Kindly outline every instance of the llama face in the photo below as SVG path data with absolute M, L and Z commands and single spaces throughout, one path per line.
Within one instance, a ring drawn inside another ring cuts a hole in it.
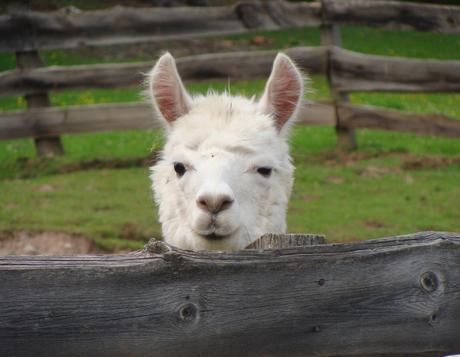
M 153 104 L 166 129 L 167 141 L 161 159 L 152 169 L 152 179 L 155 198 L 159 206 L 160 220 L 165 241 L 180 248 L 195 250 L 236 250 L 244 248 L 265 232 L 286 232 L 285 218 L 287 205 L 292 186 L 293 167 L 290 160 L 286 138 L 287 123 L 294 115 L 302 96 L 302 78 L 292 62 L 285 55 L 278 55 L 262 99 L 258 102 L 241 97 L 212 94 L 192 99 L 185 91 L 178 75 L 173 58 L 167 53 L 159 61 L 150 75 L 150 93 Z

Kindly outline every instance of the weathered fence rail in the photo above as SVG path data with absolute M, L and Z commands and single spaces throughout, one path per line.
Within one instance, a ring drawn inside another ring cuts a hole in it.
M 74 47 L 146 42 L 169 39 L 226 35 L 258 30 L 272 30 L 293 27 L 316 26 L 320 25 L 319 8 L 318 4 L 298 3 L 290 3 L 286 1 L 244 1 L 235 5 L 229 6 L 205 7 L 149 8 L 134 8 L 119 6 L 109 9 L 83 12 L 74 8 L 68 8 L 51 13 L 23 12 L 0 16 L 0 52 L 25 51 L 37 49 L 76 48 Z
M 299 355 L 330 356 L 342 355 L 439 356 L 460 352 L 459 326 L 460 320 L 460 233 L 425 232 L 412 235 L 381 239 L 352 244 L 326 244 L 306 247 L 269 250 L 249 250 L 231 253 L 181 251 L 165 245 L 155 246 L 133 255 L 112 256 L 40 257 L 0 257 L 0 355 L 11 356 L 153 355 L 158 356 L 204 355 L 209 356 Z
M 460 33 L 460 9 L 455 6 L 446 6 L 402 3 L 397 1 L 378 0 L 371 3 L 365 0 L 323 0 L 319 3 L 291 3 L 281 0 L 276 1 L 243 1 L 235 5 L 214 7 L 144 8 L 140 9 L 120 6 L 105 10 L 83 11 L 73 8 L 67 8 L 52 13 L 22 12 L 0 16 L 0 52 L 27 51 L 37 49 L 70 48 L 85 46 L 131 43 L 179 38 L 225 35 L 258 30 L 270 30 L 293 27 L 318 26 L 323 23 L 355 24 L 369 26 L 383 26 L 400 29 L 412 29 L 424 31 L 436 31 L 448 33 Z
M 460 92 L 460 61 L 422 60 L 360 54 L 342 49 L 338 24 L 354 24 L 451 33 L 460 33 L 460 7 L 417 4 L 380 0 L 370 3 L 364 0 L 322 0 L 316 3 L 293 3 L 278 1 L 246 1 L 230 6 L 195 8 L 153 8 L 147 9 L 116 7 L 108 10 L 86 11 L 70 8 L 51 13 L 18 12 L 0 16 L 0 51 L 16 51 L 18 59 L 28 55 L 38 56 L 37 49 L 66 48 L 151 41 L 196 36 L 211 36 L 252 31 L 321 25 L 323 46 L 315 48 L 302 47 L 285 50 L 306 72 L 327 74 L 331 89 L 332 105 L 313 106 L 310 110 L 306 109 L 302 115 L 315 113 L 315 117 L 302 117 L 300 123 L 330 124 L 333 114 L 339 145 L 351 147 L 356 145 L 353 129 L 359 127 L 410 132 L 418 134 L 457 137 L 460 120 L 439 115 L 424 115 L 400 113 L 389 110 L 348 105 L 348 93 L 360 91 Z M 131 104 L 43 109 L 48 92 L 75 89 L 132 87 L 140 84 L 152 63 L 108 64 L 62 67 L 20 68 L 0 73 L 0 96 L 26 95 L 29 112 L 0 114 L 0 140 L 34 136 L 40 149 L 39 143 L 49 143 L 56 153 L 61 150 L 57 135 L 98 130 L 109 130 L 149 128 L 154 125 L 147 120 L 145 105 Z M 177 60 L 179 71 L 185 80 L 255 79 L 267 76 L 276 51 L 218 53 L 184 57 Z M 94 118 L 83 118 L 91 114 Z
M 326 23 L 335 24 L 353 24 L 357 25 L 385 27 L 405 30 L 409 29 L 421 31 L 434 31 L 439 32 L 460 34 L 460 8 L 457 6 L 446 6 L 430 4 L 419 4 L 396 1 L 380 0 L 375 0 L 371 2 L 364 0 L 347 0 L 343 1 L 331 0 L 322 0 L 322 21 Z
M 299 47 L 284 50 L 302 69 L 311 74 L 326 74 L 328 63 L 328 50 L 331 55 L 330 68 L 332 72 L 333 84 L 338 91 L 398 91 L 421 92 L 460 92 L 460 61 L 408 59 L 397 57 L 366 55 L 342 49 L 338 47 Z M 151 61 L 141 63 L 83 65 L 77 66 L 55 66 L 30 69 L 16 69 L 0 73 L 0 96 L 20 95 L 38 93 L 45 91 L 59 91 L 92 88 L 115 88 L 135 86 L 139 87 L 145 75 L 152 67 Z M 183 57 L 177 59 L 177 65 L 182 78 L 189 81 L 223 80 L 228 78 L 235 80 L 264 78 L 270 73 L 271 65 L 278 51 L 256 51 L 216 53 Z
M 9 112 L 1 116 L 0 125 L 0 139 L 6 139 L 30 137 L 45 137 L 66 134 L 113 130 L 144 129 L 156 128 L 156 121 L 152 120 L 154 114 L 151 106 L 145 103 L 122 103 L 118 104 L 105 104 L 50 108 L 16 112 Z M 334 109 L 330 103 L 310 102 L 303 105 L 298 123 L 302 125 L 335 125 Z
M 145 74 L 152 69 L 152 62 L 145 62 L 141 63 L 84 65 L 78 66 L 58 66 L 42 68 L 28 71 L 16 69 L 0 73 L 0 96 L 11 95 L 20 95 L 38 92 L 44 89 L 51 91 L 58 91 L 72 89 L 95 88 L 116 88 L 134 86 L 139 87 L 145 78 Z M 278 51 L 253 51 L 217 53 L 189 56 L 175 59 L 181 78 L 191 81 L 238 79 L 255 79 L 266 78 L 270 73 L 273 61 Z M 300 47 L 287 49 L 284 52 L 293 58 L 299 66 L 310 73 L 325 73 L 327 64 L 326 57 L 327 48 L 321 47 Z

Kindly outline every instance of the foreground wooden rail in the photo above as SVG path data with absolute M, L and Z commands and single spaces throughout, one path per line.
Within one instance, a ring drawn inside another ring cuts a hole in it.
M 458 327 L 460 323 L 460 233 L 425 232 L 411 235 L 387 238 L 352 244 L 326 244 L 307 247 L 267 250 L 249 250 L 231 253 L 182 251 L 156 242 L 137 254 L 118 256 L 34 257 L 0 257 L 0 355 L 111 355 L 148 355 L 165 356 L 200 355 L 212 356 L 257 355 L 308 355 L 323 356 L 377 354 L 393 355 L 436 356 L 459 352 Z

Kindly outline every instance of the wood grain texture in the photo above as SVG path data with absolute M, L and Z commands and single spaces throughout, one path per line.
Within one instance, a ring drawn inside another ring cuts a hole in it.
M 117 256 L 43 257 L 0 257 L 0 354 L 7 356 L 80 356 L 84 355 L 99 356 L 153 355 L 158 356 L 253 356 L 306 355 L 325 356 L 370 355 L 441 356 L 460 351 L 458 332 L 460 316 L 460 233 L 424 232 L 407 236 L 393 237 L 353 244 L 329 244 L 306 247 L 259 251 L 247 250 L 231 253 L 182 251 L 168 246 L 162 254 L 153 254 L 146 250 L 132 255 Z
M 371 1 L 363 0 L 321 0 L 322 6 L 322 21 L 325 23 L 346 24 L 350 24 L 366 26 L 372 26 L 423 31 L 429 31 L 460 34 L 460 6 L 454 6 L 427 4 L 420 4 L 398 1 L 376 0 Z
M 330 66 L 332 73 L 332 86 L 341 92 L 362 91 L 398 91 L 421 92 L 460 92 L 460 61 L 443 60 L 409 59 L 398 57 L 379 56 L 362 54 L 342 49 L 336 47 L 331 50 L 331 61 Z
M 153 62 L 144 62 L 142 63 L 120 64 L 106 64 L 71 66 L 56 66 L 31 70 L 17 69 L 0 73 L 0 96 L 7 96 L 37 93 L 45 91 L 60 91 L 72 89 L 136 87 L 140 88 L 145 76 L 153 66 Z M 278 51 L 248 51 L 244 52 L 218 53 L 189 56 L 175 59 L 182 79 L 189 81 L 259 79 L 268 78 L 273 61 Z M 288 55 L 307 73 L 326 73 L 326 48 L 316 47 L 300 47 L 282 50 Z
M 336 92 L 371 91 L 447 92 L 460 92 L 460 61 L 446 60 L 422 60 L 383 56 L 368 55 L 333 47 L 329 47 L 331 64 L 327 66 L 328 49 L 324 47 L 300 47 L 282 50 L 288 55 L 308 74 L 325 74 L 330 67 L 333 88 Z M 0 73 L 0 96 L 8 96 L 39 93 L 45 91 L 60 91 L 72 89 L 103 88 L 140 87 L 145 75 L 153 67 L 151 62 L 125 64 L 107 64 L 72 66 L 58 66 L 30 69 L 16 69 Z M 248 51 L 244 52 L 219 53 L 189 56 L 176 59 L 179 71 L 183 79 L 190 81 L 257 79 L 265 78 L 269 75 L 272 63 L 278 51 Z M 327 31 L 323 28 L 323 36 Z M 324 39 L 325 44 L 331 42 Z
M 69 48 L 129 43 L 135 43 L 169 39 L 224 35 L 257 30 L 269 30 L 292 27 L 315 26 L 319 24 L 319 8 L 317 4 L 291 3 L 282 0 L 274 2 L 246 1 L 228 6 L 156 8 L 134 8 L 119 6 L 109 9 L 90 11 L 81 11 L 72 7 L 49 13 L 32 12 L 28 13 L 16 13 L 0 16 L 0 52 L 7 52 L 19 50 L 44 49 Z
M 0 114 L 0 140 L 5 140 L 29 137 L 39 137 L 88 132 L 135 129 L 149 129 L 157 127 L 157 122 L 154 118 L 154 114 L 149 104 L 143 103 L 125 103 L 121 104 L 108 104 L 81 106 L 59 107 L 16 112 L 8 112 Z M 297 123 L 301 125 L 334 125 L 333 106 L 327 103 L 311 103 L 305 103 L 299 113 Z
M 416 133 L 414 134 L 450 137 L 460 137 L 460 120 L 437 114 L 426 114 L 406 113 L 399 111 L 368 106 L 360 106 L 348 104 L 338 104 L 338 111 L 343 123 L 350 127 L 376 129 L 405 132 Z
M 273 249 L 284 248 L 299 247 L 308 246 L 326 243 L 326 239 L 324 235 L 312 234 L 279 234 L 269 233 L 265 234 L 255 241 L 246 247 L 246 249 Z

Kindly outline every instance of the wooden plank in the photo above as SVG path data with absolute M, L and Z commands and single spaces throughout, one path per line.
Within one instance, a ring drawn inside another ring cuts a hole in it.
M 331 66 L 333 85 L 339 92 L 364 91 L 399 91 L 422 92 L 460 92 L 460 61 L 442 60 L 410 59 L 404 58 L 361 54 L 335 47 L 331 51 Z
M 460 137 L 460 120 L 437 114 L 424 114 L 406 113 L 399 111 L 367 106 L 361 106 L 346 104 L 340 104 L 338 108 L 340 115 L 342 121 L 348 126 L 356 128 L 364 128 L 406 132 L 422 135 L 426 135 L 450 137 Z
M 0 73 L 0 96 L 9 96 L 36 93 L 46 91 L 59 91 L 71 89 L 106 88 L 114 88 L 134 86 L 139 86 L 153 65 L 150 61 L 142 63 L 118 64 L 105 64 L 74 66 L 59 66 L 27 70 L 13 70 Z M 273 61 L 278 51 L 252 51 L 208 54 L 189 56 L 175 59 L 182 78 L 189 81 L 224 80 L 230 79 L 235 80 L 268 78 Z M 326 73 L 326 48 L 316 47 L 300 47 L 282 50 L 288 55 L 307 73 Z
M 324 46 L 328 46 L 327 59 L 327 74 L 328 82 L 331 92 L 331 96 L 333 100 L 335 109 L 335 118 L 336 120 L 335 127 L 337 138 L 337 144 L 342 149 L 354 149 L 357 147 L 356 136 L 353 129 L 345 126 L 341 121 L 340 116 L 336 107 L 336 104 L 340 102 L 348 102 L 349 98 L 347 93 L 338 91 L 334 84 L 331 60 L 331 53 L 333 48 L 342 46 L 342 43 L 340 29 L 337 25 L 323 25 L 320 30 L 321 32 L 321 44 Z
M 34 140 L 36 149 L 39 156 L 51 156 L 62 155 L 64 151 L 60 138 L 57 136 L 49 136 L 47 137 L 35 136 Z M 16 52 L 16 57 L 17 67 L 21 70 L 41 67 L 43 64 L 38 52 L 34 51 L 29 51 L 27 52 Z M 47 92 L 42 90 L 35 93 L 26 95 L 25 97 L 29 111 L 36 108 L 44 108 L 50 106 L 50 101 Z
M 153 118 L 153 111 L 148 103 L 120 103 L 85 106 L 77 106 L 41 109 L 35 109 L 30 111 L 8 112 L 0 114 L 0 140 L 5 140 L 38 136 L 42 137 L 87 132 L 120 130 L 137 129 L 150 129 L 155 127 L 156 122 Z M 309 125 L 330 125 L 334 122 L 332 106 L 326 103 L 305 103 L 299 114 L 298 124 Z
M 282 234 L 269 233 L 265 234 L 244 249 L 274 249 L 309 246 L 326 243 L 326 239 L 324 235 L 312 234 Z
M 430 31 L 456 34 L 460 33 L 460 6 L 454 6 L 427 4 L 421 4 L 398 1 L 376 0 L 372 1 L 364 0 L 322 0 L 322 18 L 325 23 L 344 24 L 350 24 L 366 26 L 372 26 L 423 31 Z
M 307 355 L 324 356 L 381 354 L 387 356 L 449 355 L 460 351 L 458 328 L 460 317 L 460 233 L 423 232 L 417 234 L 352 244 L 337 244 L 261 251 L 247 250 L 232 253 L 182 251 L 164 244 L 159 255 L 148 251 L 122 256 L 37 257 L 0 257 L 0 341 L 0 354 L 7 356 L 45 355 L 62 356 L 122 355 L 195 356 L 244 356 Z
M 332 78 L 334 90 L 340 92 L 369 91 L 449 92 L 460 92 L 460 61 L 442 60 L 409 59 L 398 57 L 367 55 L 335 47 L 330 49 Z M 17 69 L 0 73 L 0 96 L 8 96 L 38 93 L 45 91 L 61 91 L 71 89 L 104 88 L 113 88 L 139 86 L 147 72 L 152 68 L 152 62 L 143 63 L 86 65 L 78 66 L 60 66 L 30 69 Z M 179 71 L 184 79 L 190 81 L 258 79 L 266 77 L 270 72 L 271 65 L 277 51 L 248 51 L 244 52 L 217 53 L 176 58 Z M 283 50 L 308 74 L 326 73 L 327 51 L 326 47 L 301 47 Z
M 0 53 L 21 50 L 68 48 L 142 42 L 160 40 L 234 34 L 257 30 L 269 30 L 292 27 L 315 26 L 320 23 L 318 4 L 292 3 L 284 1 L 270 2 L 246 1 L 228 6 L 204 7 L 145 8 L 134 8 L 119 6 L 109 9 L 90 11 L 81 11 L 75 8 L 68 8 L 48 13 L 33 12 L 25 14 L 17 13 L 0 16 Z

